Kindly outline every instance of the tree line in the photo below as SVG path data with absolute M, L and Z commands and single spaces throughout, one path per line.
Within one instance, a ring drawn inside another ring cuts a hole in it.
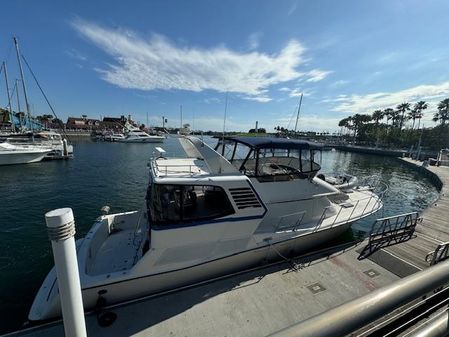
M 347 129 L 345 137 L 361 143 L 374 144 L 382 146 L 396 146 L 401 147 L 414 145 L 420 137 L 423 141 L 423 145 L 430 148 L 445 147 L 449 147 L 449 98 L 446 98 L 437 104 L 437 110 L 434 114 L 432 120 L 439 124 L 432 128 L 426 128 L 422 127 L 422 120 L 429 106 L 425 101 L 420 101 L 413 104 L 407 102 L 398 105 L 394 108 L 379 109 L 369 114 L 356 114 L 340 120 L 338 125 L 341 129 L 343 135 Z M 406 128 L 408 120 L 411 121 L 411 127 Z

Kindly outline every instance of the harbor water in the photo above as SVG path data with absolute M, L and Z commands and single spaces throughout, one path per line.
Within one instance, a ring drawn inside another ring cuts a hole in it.
M 147 164 L 156 146 L 162 146 L 167 152 L 167 156 L 178 156 L 184 154 L 177 138 L 167 138 L 164 144 L 135 144 L 92 142 L 88 139 L 75 141 L 75 156 L 74 160 L 43 162 L 25 165 L 7 166 L 0 167 L 0 194 L 2 198 L 0 205 L 0 273 L 0 334 L 20 328 L 25 320 L 33 299 L 44 278 L 52 266 L 51 246 L 46 233 L 44 214 L 50 210 L 62 207 L 70 207 L 74 210 L 78 238 L 82 237 L 90 228 L 94 221 L 100 214 L 101 207 L 107 205 L 111 207 L 111 213 L 133 210 L 143 207 L 148 178 L 148 169 Z M 374 218 L 421 210 L 437 198 L 438 192 L 429 180 L 394 158 L 335 151 L 324 151 L 321 158 L 322 172 L 326 175 L 336 172 L 355 175 L 359 178 L 373 176 L 387 184 L 389 188 L 384 198 L 384 209 L 377 214 L 353 225 L 353 236 L 368 232 Z M 213 143 L 213 139 L 207 139 L 207 143 Z

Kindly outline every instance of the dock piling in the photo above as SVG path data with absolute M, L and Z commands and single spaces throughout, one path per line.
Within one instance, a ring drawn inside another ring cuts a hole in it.
M 66 337 L 86 337 L 87 335 L 83 306 L 79 274 L 76 249 L 74 237 L 75 233 L 75 225 L 73 212 L 71 208 L 61 208 L 49 212 L 45 214 L 48 236 L 51 241 L 58 283 L 65 334 Z

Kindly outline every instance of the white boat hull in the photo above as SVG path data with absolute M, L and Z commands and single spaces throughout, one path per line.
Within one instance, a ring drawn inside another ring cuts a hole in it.
M 133 139 L 123 139 L 115 140 L 116 142 L 129 143 L 161 143 L 164 141 L 164 137 L 160 137 L 156 136 L 158 137 L 144 138 L 140 138 L 142 139 L 137 138 Z
M 135 299 L 192 284 L 232 273 L 238 271 L 280 260 L 279 253 L 285 256 L 293 256 L 324 243 L 338 236 L 350 227 L 351 223 L 345 224 L 321 230 L 277 243 L 270 246 L 266 246 L 242 252 L 193 266 L 152 275 L 151 274 L 131 279 L 127 279 L 113 283 L 82 289 L 83 303 L 86 310 L 95 308 L 99 295 L 100 290 L 108 291 L 103 295 L 108 305 L 115 304 Z M 29 319 L 33 321 L 59 317 L 61 312 L 56 282 L 56 275 L 54 267 L 45 280 L 34 302 L 29 314 Z
M 33 153 L 32 152 L 28 153 L 4 153 L 0 152 L 0 164 L 1 166 L 6 165 L 27 164 L 41 161 L 46 155 L 49 152 L 47 151 L 43 152 Z

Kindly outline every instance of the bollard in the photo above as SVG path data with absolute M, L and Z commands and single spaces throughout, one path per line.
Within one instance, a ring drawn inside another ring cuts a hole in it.
M 75 226 L 73 213 L 71 208 L 61 208 L 49 212 L 45 214 L 48 234 L 51 241 L 58 283 L 62 312 L 65 334 L 66 337 L 87 337 L 81 290 L 78 266 L 76 249 L 74 237 L 75 233 Z

